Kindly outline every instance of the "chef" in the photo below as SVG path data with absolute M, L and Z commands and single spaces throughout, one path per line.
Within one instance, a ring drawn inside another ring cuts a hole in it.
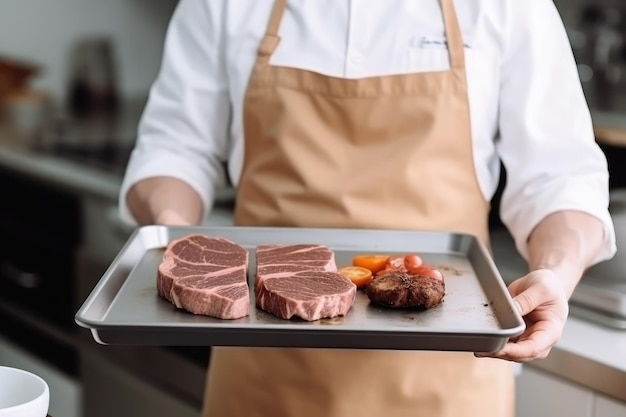
M 568 312 L 568 299 L 586 267 L 611 257 L 615 251 L 614 231 L 608 212 L 608 177 L 606 160 L 594 140 L 591 121 L 562 22 L 552 0 L 386 0 L 181 0 L 173 15 L 166 38 L 162 66 L 150 92 L 120 195 L 121 215 L 131 224 L 199 225 L 210 213 L 214 196 L 229 176 L 237 191 L 235 222 L 240 225 L 442 230 L 472 233 L 489 245 L 487 217 L 499 177 L 500 160 L 507 169 L 507 182 L 502 199 L 501 215 L 531 271 L 508 287 L 528 325 L 524 334 L 495 353 L 254 348 L 214 348 L 208 376 L 203 414 L 207 417 L 481 416 L 497 417 L 514 415 L 514 380 L 511 364 L 546 357 L 561 335 Z

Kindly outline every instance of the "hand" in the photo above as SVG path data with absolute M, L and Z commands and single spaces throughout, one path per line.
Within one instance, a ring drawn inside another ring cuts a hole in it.
M 180 214 L 173 210 L 165 210 L 159 214 L 155 219 L 155 223 L 160 225 L 177 226 L 188 226 L 192 224 L 180 215 Z
M 500 351 L 493 353 L 476 353 L 477 357 L 493 357 L 518 362 L 524 362 L 547 357 L 551 349 L 560 339 L 569 311 L 568 299 L 561 283 L 557 276 L 550 270 L 543 269 L 534 271 L 510 284 L 509 291 L 513 297 L 514 301 L 526 323 L 526 328 L 523 334 L 509 341 Z

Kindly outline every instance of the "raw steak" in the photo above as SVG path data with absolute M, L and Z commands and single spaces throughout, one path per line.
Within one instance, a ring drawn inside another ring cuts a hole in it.
M 239 245 L 226 239 L 195 234 L 171 241 L 164 253 L 163 259 L 158 268 L 157 283 L 158 294 L 172 302 L 177 307 L 193 313 L 224 319 L 235 319 L 249 315 L 249 288 L 247 283 L 248 251 Z
M 300 244 L 302 245 L 259 245 L 256 250 L 257 270 L 255 286 L 256 306 L 280 318 L 289 319 L 295 316 L 307 321 L 311 321 L 345 315 L 354 303 L 356 295 L 356 286 L 348 279 L 337 273 L 334 254 L 330 249 L 324 246 Z

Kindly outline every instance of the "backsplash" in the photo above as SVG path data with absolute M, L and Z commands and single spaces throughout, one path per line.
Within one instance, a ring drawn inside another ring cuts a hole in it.
M 601 110 L 623 112 L 626 108 L 626 4 L 621 0 L 598 0 L 594 1 L 574 0 L 560 0 L 555 3 L 560 12 L 566 27 L 572 48 L 577 62 L 579 75 L 588 100 L 591 107 Z

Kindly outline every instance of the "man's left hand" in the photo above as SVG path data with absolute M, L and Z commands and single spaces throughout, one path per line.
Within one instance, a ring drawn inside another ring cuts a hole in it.
M 509 289 L 514 301 L 526 323 L 526 328 L 523 334 L 509 341 L 500 351 L 492 353 L 476 353 L 477 357 L 493 357 L 518 362 L 526 362 L 547 357 L 551 349 L 559 340 L 562 334 L 569 311 L 568 299 L 559 279 L 551 270 L 544 269 L 534 271 L 510 284 Z

